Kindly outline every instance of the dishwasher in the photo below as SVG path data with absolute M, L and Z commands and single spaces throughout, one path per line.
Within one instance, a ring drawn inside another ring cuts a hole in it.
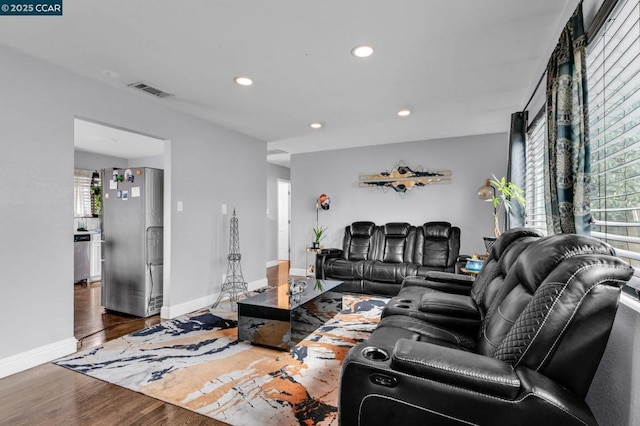
M 89 282 L 90 274 L 90 260 L 91 238 L 91 234 L 74 234 L 74 283 L 81 283 L 85 284 Z

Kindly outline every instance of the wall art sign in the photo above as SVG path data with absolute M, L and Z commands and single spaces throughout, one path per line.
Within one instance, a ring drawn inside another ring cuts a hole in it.
M 451 182 L 452 175 L 450 170 L 442 170 L 432 171 L 426 170 L 421 166 L 411 168 L 401 161 L 392 171 L 384 171 L 379 173 L 367 175 L 359 175 L 358 182 L 360 187 L 375 187 L 384 191 L 391 189 L 400 194 L 401 198 L 415 187 L 422 187 L 432 184 L 443 184 Z

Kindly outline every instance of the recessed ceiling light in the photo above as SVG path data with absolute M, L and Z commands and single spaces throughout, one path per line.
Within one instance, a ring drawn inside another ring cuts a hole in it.
M 253 82 L 250 78 L 240 76 L 242 77 L 237 77 L 233 80 L 238 84 L 244 86 L 249 86 L 253 84 Z
M 120 74 L 114 71 L 105 69 L 106 70 L 102 70 L 102 74 L 107 77 L 110 78 L 115 79 L 121 76 L 120 75 Z
M 408 109 L 403 109 L 397 112 L 397 114 L 398 116 L 403 117 L 408 117 L 411 113 L 412 112 Z
M 309 124 L 311 125 L 308 126 L 313 129 L 318 129 L 322 128 L 323 125 L 321 123 L 317 122 Z
M 373 48 L 369 46 L 364 45 L 362 46 L 358 46 L 353 48 L 351 52 L 353 56 L 360 58 L 365 58 L 371 56 L 373 53 Z

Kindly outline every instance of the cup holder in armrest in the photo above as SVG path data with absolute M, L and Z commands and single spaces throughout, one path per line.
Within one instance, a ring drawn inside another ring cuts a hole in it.
M 398 308 L 405 309 L 409 309 L 410 307 L 409 305 L 403 304 L 396 304 L 395 307 Z
M 389 354 L 385 351 L 379 348 L 371 346 L 363 348 L 361 354 L 366 358 L 373 361 L 385 361 L 389 359 Z

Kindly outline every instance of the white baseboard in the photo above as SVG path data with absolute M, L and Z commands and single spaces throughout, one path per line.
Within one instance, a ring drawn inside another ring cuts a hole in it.
M 71 354 L 77 351 L 77 340 L 73 337 L 46 345 L 24 352 L 1 359 L 0 360 L 0 378 L 5 377 L 54 360 L 63 356 Z
M 162 306 L 160 316 L 164 319 L 172 319 L 198 310 L 211 305 L 214 303 L 218 293 L 210 295 L 175 305 L 169 305 L 171 306 L 164 305 Z
M 164 319 L 172 319 L 198 310 L 212 305 L 217 299 L 219 292 L 216 293 L 175 305 L 168 306 L 166 305 L 161 308 L 160 316 Z M 265 278 L 247 283 L 248 289 L 252 291 L 268 285 L 266 276 Z
M 291 268 L 289 274 L 295 276 L 306 276 L 306 272 L 305 269 L 299 268 Z
M 264 287 L 268 286 L 268 281 L 266 277 L 264 278 L 259 280 L 253 281 L 248 283 L 248 289 L 251 291 Z
M 279 265 L 279 261 L 277 259 L 275 260 L 271 260 L 266 262 L 266 266 L 267 268 L 277 266 Z

